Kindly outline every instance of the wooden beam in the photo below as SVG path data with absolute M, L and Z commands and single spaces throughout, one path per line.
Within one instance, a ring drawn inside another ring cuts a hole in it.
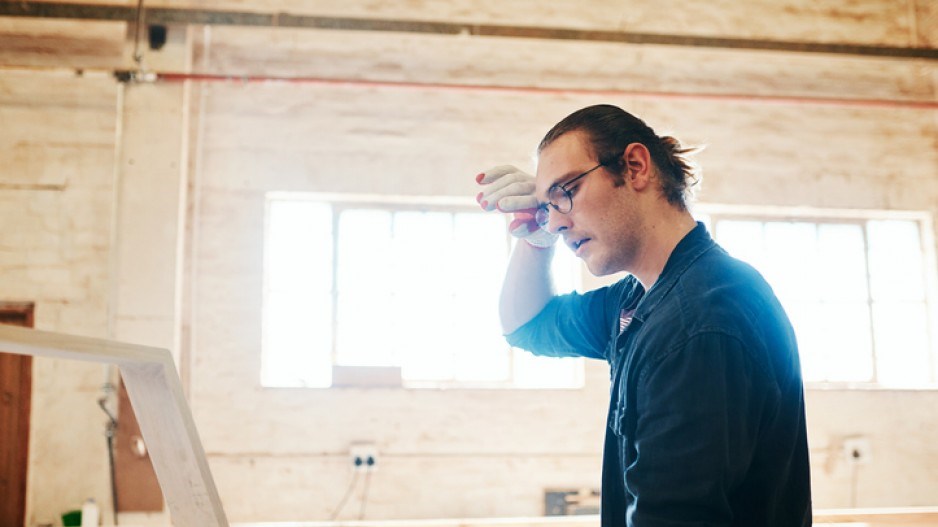
M 171 355 L 168 350 L 104 340 L 5 326 L 0 326 L 0 351 L 24 355 L 115 364 L 119 367 L 126 386 L 174 525 L 185 527 L 227 527 L 228 523 L 215 485 Z
M 923 47 L 905 47 L 817 42 L 803 42 L 763 39 L 731 38 L 690 35 L 600 30 L 589 30 L 555 27 L 460 23 L 417 20 L 344 17 L 214 10 L 148 7 L 144 10 L 146 22 L 152 24 L 185 24 L 253 26 L 360 31 L 479 36 L 590 42 L 605 42 L 727 49 L 806 53 L 838 54 L 913 59 L 938 60 L 938 49 Z M 125 5 L 85 4 L 25 1 L 0 3 L 0 16 L 133 21 L 137 18 L 136 6 Z

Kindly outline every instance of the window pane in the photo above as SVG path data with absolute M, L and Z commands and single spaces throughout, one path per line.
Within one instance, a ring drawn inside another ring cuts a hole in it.
M 343 210 L 339 216 L 338 241 L 338 291 L 361 294 L 386 288 L 390 275 L 390 269 L 386 264 L 391 256 L 391 212 L 370 209 L 358 210 Z
M 480 348 L 470 353 L 465 353 L 466 349 L 460 350 L 464 352 L 456 355 L 455 360 L 455 380 L 463 382 L 483 382 L 502 383 L 510 380 L 510 355 L 508 347 L 498 348 Z
M 498 297 L 509 254 L 505 216 L 470 212 L 423 212 L 365 208 L 340 208 L 337 217 L 337 254 L 332 255 L 332 205 L 299 200 L 271 200 L 265 270 L 264 348 L 262 374 L 265 385 L 328 386 L 331 382 L 331 363 L 347 366 L 401 366 L 403 378 L 415 386 L 454 382 L 514 385 L 513 371 L 520 371 L 523 387 L 579 386 L 582 382 L 582 361 L 574 360 L 517 363 L 503 338 L 498 318 Z M 563 291 L 574 288 L 580 264 L 571 254 L 555 258 L 554 271 L 560 277 L 555 281 Z
M 767 222 L 765 226 L 765 259 L 759 269 L 774 289 L 780 300 L 787 306 L 797 302 L 817 300 L 819 296 L 817 280 L 818 271 L 817 225 L 812 223 L 790 222 Z
M 792 317 L 799 343 L 799 350 L 805 379 L 811 381 L 871 382 L 873 378 L 873 366 L 872 337 L 868 305 L 864 302 L 838 302 L 840 303 L 804 304 L 796 304 L 792 310 Z
M 763 239 L 763 226 L 761 222 L 753 221 L 719 220 L 715 232 L 717 241 L 731 255 L 750 264 L 757 269 L 762 270 L 765 254 Z
M 450 339 L 454 355 L 454 380 L 466 382 L 505 382 L 510 381 L 509 348 L 502 335 L 498 318 L 498 297 L 508 255 L 505 218 L 498 215 L 463 213 L 455 216 L 455 243 L 452 264 L 454 275 L 459 277 L 453 284 L 456 293 L 453 299 L 453 334 L 460 337 Z
M 269 204 L 269 213 L 265 255 L 265 281 L 267 289 L 278 290 L 301 290 L 309 294 L 324 293 L 331 290 L 332 274 L 332 211 L 329 205 L 304 201 L 291 201 L 271 200 Z
M 927 383 L 930 379 L 926 307 L 922 302 L 878 302 L 873 305 L 878 381 L 884 385 L 905 386 Z
M 455 277 L 452 264 L 453 214 L 436 212 L 399 212 L 394 215 L 392 262 L 392 285 L 395 292 L 423 292 L 429 294 L 452 289 L 452 283 Z
M 870 221 L 868 225 L 872 291 L 873 301 L 920 301 L 924 299 L 924 283 L 921 242 L 917 223 L 909 221 Z
M 551 264 L 551 272 L 556 292 L 560 294 L 568 293 L 578 289 L 580 285 L 579 274 L 581 267 L 579 260 L 572 251 L 564 250 L 557 250 Z
M 331 384 L 331 305 L 330 294 L 332 278 L 332 211 L 329 205 L 304 201 L 272 200 L 268 204 L 268 222 L 266 235 L 264 277 L 264 303 L 262 329 L 261 381 L 264 386 L 298 386 L 323 387 Z
M 817 321 L 819 306 L 815 303 L 796 303 L 784 307 L 796 334 L 800 359 L 804 379 L 808 381 L 824 381 L 829 373 L 828 359 L 817 351 L 824 352 L 823 339 Z
M 458 296 L 455 300 L 454 334 L 459 338 L 451 338 L 456 362 L 455 373 L 457 380 L 465 381 L 506 382 L 510 380 L 510 349 L 501 333 L 497 307 L 491 299 L 498 297 Z
M 515 386 L 522 388 L 577 388 L 583 385 L 583 374 L 582 359 L 567 358 L 540 357 L 521 350 L 516 350 L 514 354 L 515 378 Z
M 455 239 L 450 271 L 452 276 L 459 277 L 454 282 L 455 290 L 469 298 L 474 297 L 485 304 L 478 304 L 479 309 L 493 312 L 497 310 L 497 299 L 504 275 L 508 252 L 505 230 L 506 226 L 504 219 L 498 215 L 471 213 L 460 213 L 455 216 Z
M 338 306 L 336 348 L 336 364 L 347 366 L 389 366 L 398 364 L 398 358 L 395 354 L 394 342 L 396 310 L 390 295 L 379 290 L 365 292 L 339 293 L 337 300 Z
M 422 295 L 409 294 L 397 296 L 396 312 L 400 314 L 394 326 L 401 359 L 402 375 L 405 380 L 433 380 L 444 381 L 454 379 L 454 341 L 463 336 L 453 331 L 452 316 L 452 296 L 444 294 Z
M 821 224 L 818 228 L 819 267 L 816 273 L 819 277 L 820 295 L 821 299 L 827 301 L 857 301 L 865 303 L 868 299 L 867 274 L 863 230 L 860 225 L 842 224 Z
M 265 301 L 263 319 L 262 385 L 267 386 L 296 387 L 328 387 L 331 383 L 331 298 L 328 294 L 308 295 L 293 291 L 268 292 Z

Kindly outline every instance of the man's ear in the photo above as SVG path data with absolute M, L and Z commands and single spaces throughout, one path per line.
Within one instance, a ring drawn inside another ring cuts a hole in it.
M 647 147 L 640 143 L 631 143 L 626 148 L 623 154 L 623 158 L 625 170 L 625 177 L 634 189 L 641 190 L 645 188 L 649 183 L 653 175 L 653 170 L 650 153 Z

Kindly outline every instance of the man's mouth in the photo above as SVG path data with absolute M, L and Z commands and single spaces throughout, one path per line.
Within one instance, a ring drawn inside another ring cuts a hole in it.
M 571 242 L 570 245 L 571 248 L 575 253 L 578 252 L 581 247 L 589 241 L 590 241 L 590 238 L 583 238 L 583 239 L 576 241 Z

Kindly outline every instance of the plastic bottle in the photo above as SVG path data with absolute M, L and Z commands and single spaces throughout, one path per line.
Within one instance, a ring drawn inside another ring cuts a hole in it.
M 98 527 L 99 523 L 99 509 L 94 499 L 89 497 L 82 506 L 81 527 Z

